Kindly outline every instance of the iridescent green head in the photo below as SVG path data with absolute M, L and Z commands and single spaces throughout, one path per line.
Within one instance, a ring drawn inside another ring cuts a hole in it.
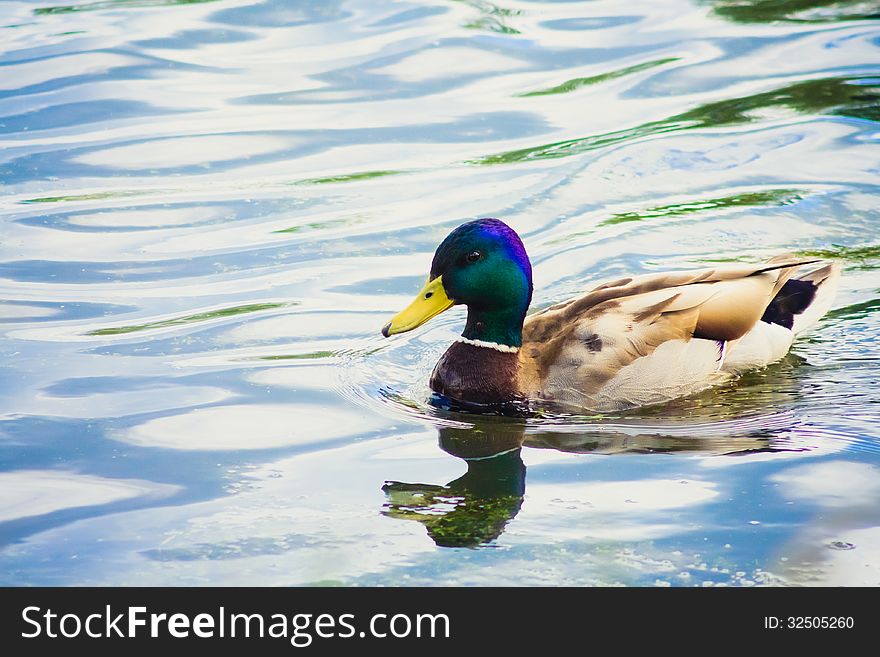
M 382 329 L 382 334 L 387 336 L 413 329 L 455 304 L 465 304 L 468 308 L 468 320 L 463 334 L 465 338 L 517 347 L 521 344 L 522 323 L 531 300 L 533 286 L 531 266 L 523 244 L 516 232 L 499 219 L 485 218 L 463 224 L 450 233 L 439 246 L 434 257 L 428 282 L 413 302 Z

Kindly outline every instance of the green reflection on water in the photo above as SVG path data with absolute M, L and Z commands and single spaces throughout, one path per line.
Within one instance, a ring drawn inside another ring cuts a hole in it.
M 799 255 L 847 260 L 850 264 L 849 269 L 860 270 L 872 270 L 880 268 L 880 249 L 880 245 L 867 245 L 851 247 L 833 244 L 828 248 L 797 251 Z
M 862 0 L 707 0 L 716 15 L 733 21 L 747 23 L 786 21 L 789 22 L 834 22 L 872 18 L 880 16 L 877 6 Z
M 681 59 L 677 57 L 670 57 L 642 63 L 594 76 L 581 78 L 574 78 L 552 88 L 519 94 L 518 97 L 530 97 L 569 93 L 583 87 L 598 84 L 628 75 L 660 66 Z
M 160 6 L 164 6 L 198 4 L 219 1 L 217 0 L 96 0 L 98 1 L 75 5 L 64 5 L 48 7 L 41 7 L 34 10 L 36 15 L 46 15 L 70 13 L 88 11 L 96 11 L 108 9 L 137 8 Z
M 486 165 L 507 164 L 535 160 L 553 159 L 571 156 L 623 142 L 636 138 L 659 133 L 684 129 L 691 126 L 683 125 L 670 125 L 666 122 L 653 122 L 633 128 L 616 131 L 522 149 L 515 150 L 467 161 L 466 164 Z
M 350 219 L 345 218 L 341 219 L 337 219 L 320 222 L 314 222 L 273 231 L 273 233 L 296 233 L 308 230 L 318 230 L 336 227 L 349 226 L 362 223 L 362 219 Z
M 40 197 L 18 201 L 23 204 L 50 203 L 76 201 L 100 200 L 118 198 L 130 197 L 162 192 L 164 190 L 154 190 L 144 189 L 143 190 L 111 191 L 90 193 L 86 194 L 44 197 Z
M 321 350 L 323 351 L 317 351 L 304 353 L 263 356 L 256 358 L 256 360 L 264 360 L 268 361 L 283 360 L 300 360 L 319 359 L 332 357 L 338 354 L 331 351 Z
M 875 312 L 880 311 L 880 297 L 862 302 L 830 310 L 825 317 L 836 319 L 860 319 L 868 316 Z
M 455 0 L 476 9 L 480 13 L 479 17 L 463 25 L 467 29 L 487 30 L 498 33 L 512 35 L 520 34 L 521 32 L 507 24 L 506 19 L 513 16 L 517 16 L 522 14 L 521 10 L 508 9 L 483 0 Z
M 284 303 L 266 303 L 242 305 L 175 318 L 141 324 L 107 328 L 90 331 L 85 335 L 94 336 L 100 336 L 124 334 L 146 330 L 201 322 L 219 318 L 232 316 L 295 305 L 295 302 L 286 302 Z
M 638 138 L 683 130 L 736 125 L 757 121 L 760 117 L 759 110 L 780 107 L 802 114 L 827 114 L 876 121 L 880 120 L 880 86 L 874 77 L 864 76 L 820 78 L 797 83 L 772 91 L 706 104 L 663 120 L 649 122 L 630 128 L 491 155 L 465 162 L 469 164 L 484 165 L 506 164 L 534 160 L 552 159 L 571 156 Z
M 785 107 L 795 112 L 807 114 L 828 114 L 876 121 L 880 119 L 880 86 L 874 76 L 853 76 L 849 77 L 834 77 L 810 80 L 794 84 L 775 90 L 741 98 L 722 101 L 705 105 L 672 118 L 671 121 L 693 121 L 701 127 L 728 125 L 752 122 L 757 118 L 752 112 L 772 107 Z
M 401 174 L 404 171 L 394 170 L 377 170 L 373 171 L 360 172 L 349 174 L 345 174 L 334 176 L 305 179 L 297 181 L 293 184 L 301 185 L 308 184 L 314 185 L 356 181 Z
M 642 210 L 617 213 L 597 224 L 595 228 L 568 234 L 547 242 L 549 245 L 563 243 L 592 234 L 597 228 L 624 223 L 654 219 L 660 217 L 670 217 L 688 215 L 710 210 L 739 207 L 776 206 L 791 205 L 806 197 L 809 192 L 793 189 L 768 189 L 741 193 L 709 199 L 695 199 L 691 201 L 656 206 Z M 701 259 L 705 262 L 738 262 L 749 258 L 721 258 Z M 803 252 L 803 255 L 820 255 L 817 253 Z
M 748 206 L 780 206 L 793 204 L 802 199 L 805 194 L 797 190 L 789 189 L 773 189 L 761 191 L 750 192 L 710 199 L 658 206 L 644 210 L 620 213 L 615 214 L 610 218 L 601 222 L 599 226 L 611 225 L 660 217 L 685 215 L 713 209 Z

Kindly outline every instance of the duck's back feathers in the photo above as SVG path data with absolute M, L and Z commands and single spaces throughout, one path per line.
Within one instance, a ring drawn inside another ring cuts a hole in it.
M 788 350 L 796 328 L 816 319 L 828 308 L 812 308 L 820 298 L 830 303 L 830 294 L 818 294 L 838 274 L 831 264 L 796 280 L 791 278 L 798 267 L 815 262 L 781 255 L 765 264 L 646 275 L 602 284 L 584 296 L 546 309 L 527 318 L 523 328 L 523 345 L 520 357 L 520 386 L 528 396 L 596 410 L 613 410 L 663 401 L 702 389 L 738 371 L 737 362 L 764 365 L 783 356 Z M 750 346 L 746 360 L 736 357 L 739 341 Z

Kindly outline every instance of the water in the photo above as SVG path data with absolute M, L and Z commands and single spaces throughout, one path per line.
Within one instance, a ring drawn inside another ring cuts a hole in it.
M 33 0 L 0 4 L 0 583 L 19 585 L 376 584 L 880 585 L 880 362 L 880 241 L 877 128 L 880 32 L 873 3 L 671 0 L 636 2 L 417 1 L 145 0 Z M 434 248 L 451 228 L 475 216 L 501 216 L 522 234 L 535 266 L 535 308 L 565 299 L 606 278 L 732 260 L 754 261 L 787 251 L 842 259 L 846 271 L 834 309 L 781 363 L 694 398 L 617 417 L 551 416 L 521 421 L 446 414 L 426 405 L 429 370 L 462 325 L 463 312 L 453 309 L 419 331 L 384 340 L 377 331 L 422 285 Z

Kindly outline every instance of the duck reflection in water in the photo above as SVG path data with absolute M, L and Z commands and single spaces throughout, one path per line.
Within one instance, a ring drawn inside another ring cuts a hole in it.
M 387 498 L 382 513 L 388 517 L 415 520 L 424 524 L 430 537 L 440 547 L 473 547 L 489 543 L 501 535 L 507 524 L 519 511 L 524 497 L 526 468 L 520 456 L 526 425 L 517 422 L 493 423 L 486 422 L 470 427 L 443 427 L 439 429 L 439 446 L 449 454 L 464 459 L 467 465 L 467 473 L 444 486 L 387 481 L 383 488 Z
M 646 427 L 620 425 L 616 428 L 580 431 L 562 430 L 536 431 L 533 425 L 526 433 L 526 421 L 507 418 L 487 418 L 465 427 L 443 427 L 439 429 L 439 445 L 444 451 L 465 461 L 468 472 L 444 486 L 422 483 L 386 482 L 382 489 L 387 496 L 381 513 L 390 518 L 414 520 L 423 524 L 432 540 L 440 547 L 476 547 L 490 544 L 498 538 L 520 511 L 526 492 L 526 467 L 522 459 L 522 448 L 552 449 L 565 452 L 603 455 L 688 452 L 730 457 L 758 452 L 801 451 L 805 446 L 789 443 L 783 421 L 773 428 L 741 427 L 737 430 L 724 432 L 724 426 L 716 426 L 714 435 L 704 434 L 705 426 L 691 426 L 692 432 L 674 435 Z

